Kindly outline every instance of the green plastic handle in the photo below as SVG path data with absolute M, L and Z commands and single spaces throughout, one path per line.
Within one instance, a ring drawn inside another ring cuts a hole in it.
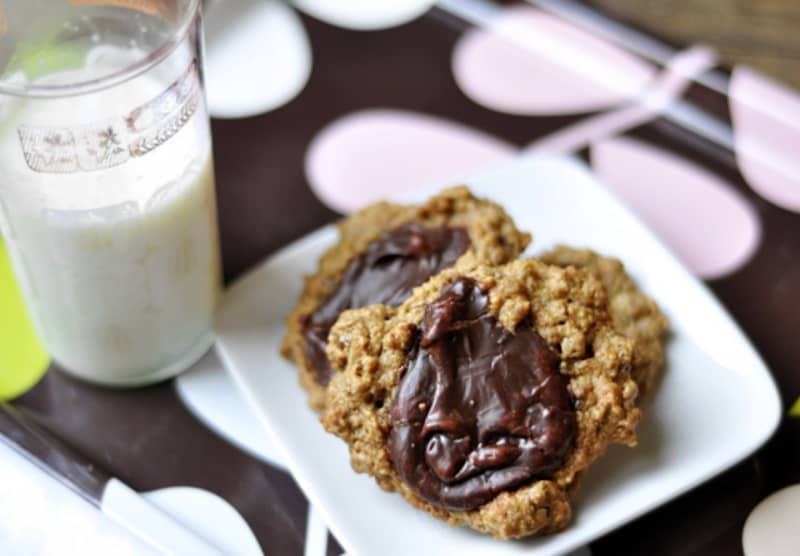
M 3 240 L 0 237 L 0 400 L 10 400 L 26 392 L 40 380 L 49 366 L 49 356 L 40 343 L 33 326 L 20 290 L 16 282 Z

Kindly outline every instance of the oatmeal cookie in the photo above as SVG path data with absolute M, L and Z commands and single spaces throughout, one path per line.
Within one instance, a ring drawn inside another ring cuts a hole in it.
M 327 408 L 322 420 L 326 430 L 342 438 L 349 445 L 352 469 L 372 475 L 383 489 L 400 493 L 415 506 L 455 525 L 465 525 L 502 539 L 560 531 L 571 519 L 570 498 L 583 471 L 613 443 L 635 445 L 638 416 L 636 384 L 630 377 L 633 343 L 612 328 L 604 286 L 591 272 L 572 267 L 562 268 L 529 258 L 504 265 L 445 270 L 415 290 L 412 297 L 396 308 L 379 304 L 343 312 L 331 331 L 326 352 L 333 365 L 341 370 L 329 384 Z
M 517 230 L 510 218 L 500 206 L 472 195 L 464 186 L 445 190 L 421 205 L 411 206 L 383 203 L 372 205 L 345 219 L 338 226 L 340 241 L 324 254 L 314 275 L 306 277 L 304 289 L 297 306 L 287 320 L 287 333 L 282 346 L 282 354 L 298 366 L 301 385 L 309 392 L 309 405 L 318 411 L 324 410 L 326 386 L 335 371 L 326 358 L 325 347 L 329 330 L 343 310 L 375 303 L 397 306 L 410 296 L 414 288 L 447 267 L 469 268 L 481 263 L 501 264 L 516 258 L 530 242 L 530 235 Z
M 642 400 L 651 393 L 664 363 L 664 337 L 668 327 L 668 321 L 653 300 L 641 292 L 625 270 L 624 266 L 618 259 L 602 256 L 588 249 L 580 249 L 561 245 L 541 256 L 542 261 L 561 266 L 572 266 L 586 269 L 594 273 L 604 284 L 609 300 L 609 307 L 614 327 L 634 342 L 632 376 L 637 382 Z

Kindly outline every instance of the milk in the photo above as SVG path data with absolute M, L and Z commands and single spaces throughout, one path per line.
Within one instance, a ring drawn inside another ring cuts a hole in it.
M 164 126 L 158 122 L 171 105 L 164 103 L 164 84 L 146 75 L 101 94 L 49 100 L 0 98 L 0 224 L 36 327 L 46 347 L 62 367 L 84 379 L 104 384 L 127 385 L 144 384 L 176 373 L 195 361 L 210 346 L 212 317 L 220 288 L 220 268 L 212 157 L 205 111 L 193 68 L 188 65 L 171 113 L 178 114 Z M 74 71 L 49 77 L 51 82 L 70 81 L 87 77 Z M 106 128 L 112 129 L 110 141 L 97 140 Z

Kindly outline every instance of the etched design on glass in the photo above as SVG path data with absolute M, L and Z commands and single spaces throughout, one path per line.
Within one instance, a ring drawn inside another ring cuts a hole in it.
M 201 97 L 196 61 L 193 61 L 182 75 L 159 95 L 125 115 L 86 125 L 70 127 L 56 127 L 19 125 L 17 130 L 26 163 L 32 171 L 44 173 L 67 173 L 95 171 L 118 166 L 133 158 L 140 157 L 159 147 L 180 131 L 197 111 Z
M 74 172 L 79 170 L 77 155 L 76 141 L 73 132 L 68 129 L 58 129 L 36 128 L 24 126 L 19 126 L 18 131 L 26 163 L 32 170 L 37 171 L 44 168 L 53 173 L 67 173 Z

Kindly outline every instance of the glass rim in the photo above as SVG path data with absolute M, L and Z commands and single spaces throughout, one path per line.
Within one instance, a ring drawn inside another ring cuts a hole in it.
M 82 95 L 100 91 L 121 84 L 142 74 L 170 55 L 184 39 L 190 27 L 197 17 L 202 4 L 202 0 L 189 0 L 189 4 L 181 19 L 174 27 L 173 31 L 165 41 L 143 58 L 101 77 L 73 83 L 54 85 L 35 85 L 31 84 L 15 85 L 0 80 L 0 95 L 39 98 L 57 98 Z

